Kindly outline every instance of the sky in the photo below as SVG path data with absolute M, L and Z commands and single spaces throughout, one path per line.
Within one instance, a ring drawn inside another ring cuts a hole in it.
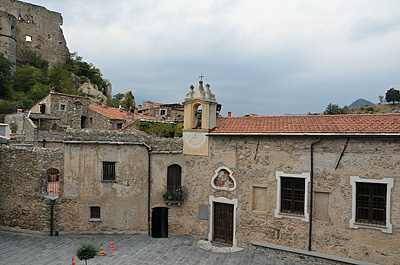
M 113 85 L 113 94 L 132 91 L 139 105 L 144 100 L 166 103 L 182 103 L 191 84 L 198 88 L 199 75 L 204 75 L 204 84 L 208 83 L 218 102 L 222 104 L 222 116 L 232 110 L 232 116 L 240 116 L 250 113 L 266 115 L 302 114 L 323 112 L 328 104 L 349 105 L 360 97 L 376 104 L 391 86 L 400 89 L 400 0 L 309 0 L 305 1 L 295 0 L 146 0 L 27 0 L 27 2 L 43 6 L 52 11 L 60 12 L 65 20 L 62 27 L 70 52 L 77 52 L 86 61 L 94 64 Z

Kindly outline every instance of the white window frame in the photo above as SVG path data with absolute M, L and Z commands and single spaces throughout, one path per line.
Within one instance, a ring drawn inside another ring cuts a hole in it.
M 60 102 L 59 107 L 59 111 L 67 111 L 67 103 L 63 102 Z M 61 106 L 64 105 L 64 110 L 61 109 Z
M 160 116 L 164 116 L 167 115 L 167 109 L 159 109 L 159 114 Z M 160 114 L 163 112 L 164 112 L 164 114 Z
M 393 178 L 371 179 L 365 179 L 358 176 L 350 176 L 350 183 L 352 187 L 352 217 L 350 221 L 350 228 L 358 229 L 359 227 L 380 230 L 385 233 L 392 233 L 392 225 L 390 221 L 391 203 L 390 199 L 391 197 L 391 190 L 393 187 Z M 386 225 L 362 224 L 356 222 L 356 186 L 357 182 L 364 183 L 368 183 L 385 184 L 387 185 L 386 200 Z
M 309 222 L 308 204 L 309 198 L 309 189 L 310 177 L 310 173 L 292 174 L 287 174 L 282 171 L 277 171 L 276 173 L 277 187 L 277 200 L 275 212 L 275 217 L 278 218 L 284 218 L 282 217 L 290 218 L 299 219 L 306 222 Z M 281 177 L 301 178 L 305 179 L 304 205 L 304 211 L 303 215 L 299 215 L 284 213 L 281 212 Z

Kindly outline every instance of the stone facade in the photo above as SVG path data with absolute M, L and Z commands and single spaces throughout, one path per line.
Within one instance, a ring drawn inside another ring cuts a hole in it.
M 16 33 L 15 37 L 16 47 L 15 51 L 13 41 L 7 41 L 9 46 L 5 47 L 2 43 L 0 52 L 9 54 L 11 61 L 15 62 L 17 57 L 20 56 L 25 48 L 32 49 L 39 52 L 49 63 L 51 67 L 60 62 L 64 62 L 69 56 L 69 51 L 61 27 L 63 23 L 63 19 L 60 13 L 50 11 L 43 7 L 19 1 L 9 0 L 3 0 L 0 5 L 0 10 L 14 17 L 15 22 L 16 20 L 16 28 L 13 28 L 14 22 L 11 23 L 11 31 Z M 3 28 L 8 31 L 10 24 Z M 15 54 L 16 58 L 12 58 Z M 4 35 L 9 36 L 9 34 Z
M 50 208 L 49 201 L 42 197 L 47 194 L 47 170 L 51 168 L 56 168 L 63 174 L 63 153 L 61 149 L 18 147 L 6 146 L 2 145 L 0 148 L 0 192 L 2 195 L 0 199 L 0 225 L 5 226 L 48 233 L 50 225 Z M 58 226 L 60 219 L 60 209 L 59 204 L 56 204 L 54 213 L 55 219 L 55 230 L 59 230 Z M 61 191 L 63 186 L 61 179 Z
M 15 71 L 16 55 L 16 50 L 17 44 L 16 40 L 17 36 L 17 23 L 16 18 L 12 15 L 3 11 L 0 11 L 0 52 L 9 60 L 14 64 L 14 69 Z
M 75 128 L 84 128 L 88 126 L 88 107 L 90 102 L 89 98 L 85 97 L 70 95 L 58 93 L 51 91 L 48 96 L 47 96 L 35 104 L 31 109 L 31 119 L 41 120 L 41 126 L 45 127 L 46 129 L 50 129 L 55 122 L 59 126 L 65 126 Z
M 199 220 L 195 214 L 200 204 L 209 204 L 209 196 L 226 198 L 230 200 L 237 199 L 238 205 L 236 216 L 236 236 L 239 246 L 247 246 L 252 239 L 306 250 L 309 243 L 309 222 L 287 216 L 277 217 L 275 213 L 277 206 L 277 185 L 276 172 L 281 171 L 290 174 L 310 173 L 310 145 L 317 139 L 310 137 L 241 137 L 211 136 L 209 140 L 209 155 L 204 157 L 185 155 L 185 176 L 189 179 L 187 188 L 190 195 L 185 203 L 185 223 L 186 233 L 193 234 L 201 238 L 207 238 L 211 228 L 209 221 Z M 396 244 L 400 239 L 399 231 L 400 221 L 399 187 L 394 186 L 391 193 L 391 222 L 394 228 L 392 233 L 385 233 L 372 226 L 355 229 L 349 227 L 352 216 L 352 187 L 350 183 L 350 176 L 358 176 L 363 179 L 374 179 L 393 178 L 395 182 L 398 180 L 400 155 L 398 147 L 399 139 L 351 138 L 339 166 L 335 169 L 338 159 L 347 139 L 327 137 L 314 147 L 314 194 L 323 193 L 328 195 L 328 205 L 321 201 L 314 201 L 315 211 L 321 208 L 329 214 L 327 219 L 315 215 L 313 220 L 312 243 L 312 250 L 356 259 L 395 265 L 400 254 Z M 231 192 L 215 190 L 210 186 L 210 181 L 216 169 L 224 165 L 233 171 L 237 184 L 237 189 Z M 254 207 L 255 187 L 264 187 L 267 199 L 265 207 L 262 211 Z

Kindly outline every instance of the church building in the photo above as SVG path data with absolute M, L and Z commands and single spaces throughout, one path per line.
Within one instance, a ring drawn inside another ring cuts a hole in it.
M 207 83 L 205 91 L 201 80 L 196 91 L 192 85 L 184 101 L 185 119 L 183 138 L 185 185 L 188 195 L 182 206 L 172 206 L 183 208 L 184 232 L 205 239 L 241 247 L 270 245 L 274 248 L 286 247 L 385 264 L 397 264 L 400 253 L 396 242 L 400 242 L 400 189 L 397 184 L 400 179 L 400 114 L 276 116 L 222 117 L 217 114 L 218 104 Z

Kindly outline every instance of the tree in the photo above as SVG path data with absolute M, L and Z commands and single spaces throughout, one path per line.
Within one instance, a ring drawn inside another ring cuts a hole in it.
M 13 63 L 6 58 L 4 56 L 1 52 L 0 54 L 0 98 L 7 98 L 11 91 L 9 87 L 9 81 L 12 73 L 12 69 Z
M 134 112 L 134 111 L 136 107 L 135 99 L 131 91 L 129 91 L 125 93 L 124 98 L 125 98 L 122 104 L 126 111 L 129 111 Z
M 400 102 L 400 91 L 396 89 L 393 87 L 394 88 L 390 88 L 386 93 L 385 98 L 387 102 L 392 102 L 394 104 L 396 102 Z
M 325 115 L 329 115 L 344 114 L 344 110 L 340 108 L 340 106 L 339 105 L 330 103 L 326 108 L 326 110 L 322 113 Z
M 98 255 L 98 254 L 100 250 L 98 246 L 92 241 L 85 241 L 87 242 L 82 242 L 76 251 L 76 253 L 77 257 L 81 260 L 85 260 L 85 264 L 87 265 L 87 260 L 93 258 Z
M 378 96 L 380 104 L 384 103 L 384 96 L 380 95 Z

